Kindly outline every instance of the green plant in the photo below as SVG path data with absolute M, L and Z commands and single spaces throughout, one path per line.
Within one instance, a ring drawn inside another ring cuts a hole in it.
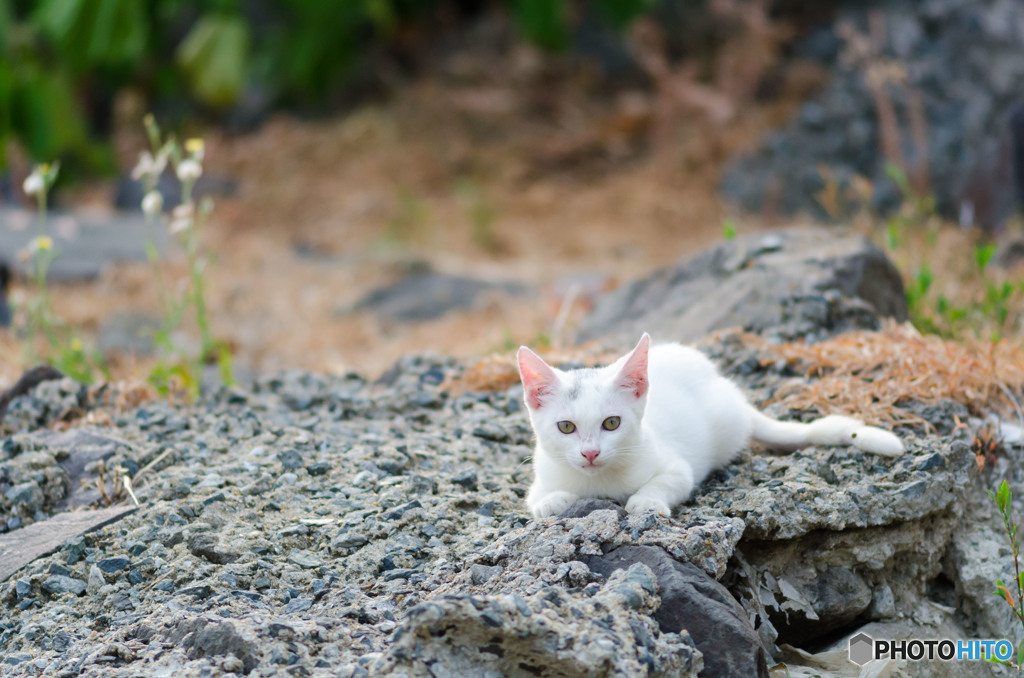
M 1014 560 L 1014 570 L 1013 591 L 1001 580 L 996 581 L 995 595 L 1007 602 L 1024 630 L 1024 575 L 1020 568 L 1020 545 L 1017 538 L 1017 525 L 1012 518 L 1012 495 L 1008 482 L 1003 480 L 997 492 L 987 491 L 1000 513 L 1008 536 Z M 1015 662 L 998 662 L 1024 670 L 1024 640 L 1018 645 Z
M 226 343 L 216 338 L 211 330 L 205 290 L 205 274 L 208 258 L 201 245 L 201 232 L 214 206 L 207 196 L 196 205 L 193 194 L 196 182 L 202 174 L 205 146 L 201 139 L 188 139 L 182 147 L 173 136 L 165 139 L 152 115 L 148 115 L 144 122 L 151 150 L 143 153 L 132 175 L 143 182 L 146 192 L 141 206 L 150 224 L 165 221 L 169 232 L 178 239 L 185 253 L 188 277 L 179 297 L 172 297 L 168 292 L 159 255 L 152 242 L 148 244 L 147 251 L 154 273 L 163 319 L 162 327 L 155 335 L 155 344 L 172 360 L 159 362 L 151 371 L 150 381 L 163 395 L 182 389 L 192 398 L 198 396 L 204 364 L 215 362 L 219 365 L 222 380 L 228 384 L 233 382 L 231 353 Z M 182 185 L 181 204 L 171 209 L 170 220 L 165 219 L 162 196 L 156 188 L 157 180 L 170 163 Z M 190 309 L 199 334 L 199 348 L 195 355 L 176 345 L 173 337 Z
M 59 176 L 59 164 L 55 163 L 51 165 L 38 165 L 24 182 L 23 189 L 27 195 L 35 197 L 37 204 L 37 233 L 24 254 L 31 262 L 34 295 L 25 305 L 25 318 L 27 341 L 23 344 L 24 352 L 23 361 L 27 364 L 42 359 L 77 380 L 88 383 L 93 380 L 97 371 L 105 373 L 101 358 L 95 351 L 87 352 L 81 340 L 52 309 L 47 281 L 48 269 L 57 256 L 52 238 L 46 234 L 47 212 L 47 195 Z M 47 347 L 45 355 L 38 355 L 39 346 L 44 343 Z
M 722 236 L 727 241 L 735 239 L 737 234 L 735 221 L 729 220 L 725 220 L 722 225 Z

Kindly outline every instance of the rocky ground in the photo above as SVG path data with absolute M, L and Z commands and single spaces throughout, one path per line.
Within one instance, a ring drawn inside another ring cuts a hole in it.
M 845 659 L 845 638 L 861 629 L 876 638 L 1017 637 L 1004 603 L 991 594 L 995 579 L 1013 577 L 1005 536 L 984 490 L 1006 477 L 1022 488 L 1018 447 L 979 473 L 961 405 L 912 406 L 937 432 L 901 429 L 908 451 L 894 460 L 847 449 L 809 448 L 783 457 L 752 451 L 710 478 L 672 517 L 629 516 L 611 502 L 581 501 L 560 518 L 534 522 L 525 507 L 531 436 L 518 388 L 452 396 L 444 385 L 465 368 L 452 358 L 411 355 L 372 383 L 354 373 L 332 377 L 297 371 L 257 380 L 248 387 L 216 388 L 191 407 L 158 401 L 118 408 L 116 394 L 63 380 L 46 382 L 10 403 L 0 465 L 0 516 L 9 538 L 72 506 L 105 503 L 97 490 L 102 459 L 108 496 L 118 468 L 133 477 L 139 510 L 88 534 L 69 533 L 61 546 L 0 582 L 0 663 L 4 676 L 366 676 L 623 676 L 764 675 L 782 659 L 791 675 L 979 676 L 973 663 L 876 662 L 861 673 Z M 795 375 L 785 363 L 773 362 L 736 337 L 723 337 L 702 347 L 758 401 Z M 75 426 L 55 431 L 72 412 Z

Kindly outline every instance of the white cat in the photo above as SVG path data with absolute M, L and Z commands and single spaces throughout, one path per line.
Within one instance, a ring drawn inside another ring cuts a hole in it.
M 712 362 L 697 350 L 677 344 L 651 346 L 646 332 L 632 352 L 607 367 L 562 371 L 550 366 L 526 346 L 520 348 L 517 356 L 529 415 L 537 440 L 534 458 L 534 480 L 526 501 L 535 518 L 558 515 L 580 497 L 601 497 L 624 502 L 629 513 L 652 511 L 668 515 L 671 507 L 688 499 L 694 489 L 712 471 L 730 463 L 754 439 L 776 449 L 790 450 L 809 445 L 852 445 L 871 453 L 893 457 L 903 452 L 903 443 L 893 434 L 844 416 L 829 416 L 807 424 L 776 421 L 753 408 L 736 385 L 719 374 Z

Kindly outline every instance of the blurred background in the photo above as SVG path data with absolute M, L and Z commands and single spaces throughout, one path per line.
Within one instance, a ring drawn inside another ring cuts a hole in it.
M 1018 217 L 1024 162 L 1024 6 L 1017 0 L 283 0 L 0 0 L 0 262 L 6 305 L 0 309 L 0 383 L 10 383 L 36 357 L 76 367 L 84 377 L 150 375 L 179 352 L 214 363 L 228 354 L 237 373 L 293 368 L 378 374 L 403 354 L 424 351 L 466 356 L 530 345 L 569 347 L 575 325 L 600 294 L 724 239 L 768 228 L 814 224 L 854 227 L 885 248 L 903 273 L 915 327 L 946 336 L 1020 342 L 1024 246 Z M 175 157 L 150 186 L 135 168 L 143 151 L 157 153 L 143 121 L 148 113 L 163 135 L 206 141 L 188 146 L 203 164 L 193 195 L 211 209 L 192 241 L 168 230 L 183 193 Z M 41 232 L 53 241 L 45 282 L 53 322 L 68 338 L 47 342 L 29 331 L 39 290 L 37 259 Z M 163 295 L 193 300 L 197 261 L 214 344 L 200 340 L 194 313 L 172 319 Z M 23 191 L 37 164 L 59 162 L 59 174 L 45 196 L 46 222 L 40 227 L 39 195 Z M 153 189 L 161 194 L 160 215 L 142 213 L 143 197 Z

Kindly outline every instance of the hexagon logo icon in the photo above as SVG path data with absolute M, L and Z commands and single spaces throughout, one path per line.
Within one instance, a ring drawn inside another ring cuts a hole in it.
M 859 633 L 849 639 L 849 657 L 850 661 L 860 666 L 862 666 L 870 661 L 874 658 L 874 642 L 871 637 L 863 633 Z

